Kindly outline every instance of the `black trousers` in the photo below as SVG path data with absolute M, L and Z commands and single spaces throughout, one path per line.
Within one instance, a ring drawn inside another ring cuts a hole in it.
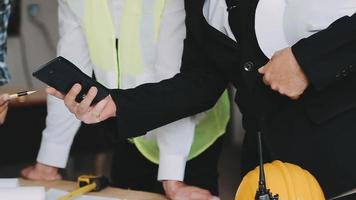
M 126 140 L 122 140 L 116 145 L 116 149 L 114 151 L 111 174 L 112 184 L 113 186 L 127 189 L 131 189 L 152 192 L 165 194 L 161 182 L 157 181 L 158 165 L 155 164 L 146 159 L 137 149 L 134 144 L 132 144 Z M 184 183 L 199 187 L 209 190 L 213 195 L 218 195 L 218 159 L 222 148 L 223 136 L 222 136 L 211 146 L 204 152 L 197 157 L 187 162 L 186 166 Z

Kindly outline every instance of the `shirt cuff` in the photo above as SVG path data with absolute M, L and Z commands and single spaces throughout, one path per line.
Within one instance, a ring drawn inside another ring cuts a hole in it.
M 160 159 L 158 171 L 158 178 L 156 178 L 160 181 L 166 180 L 170 180 L 183 181 L 185 172 L 186 161 L 186 157 L 184 156 L 178 155 L 164 154 L 160 154 Z
M 41 144 L 39 152 L 37 158 L 37 162 L 47 165 L 60 168 L 65 168 L 67 163 L 68 158 L 71 146 L 72 145 L 60 145 L 53 143 L 46 142 L 42 141 Z

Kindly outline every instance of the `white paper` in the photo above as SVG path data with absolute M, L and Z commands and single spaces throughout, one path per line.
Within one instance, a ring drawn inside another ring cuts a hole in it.
M 45 191 L 44 187 L 14 187 L 12 188 L 0 188 L 0 199 L 3 200 L 45 200 Z
M 19 180 L 15 178 L 0 178 L 0 188 L 10 188 L 19 187 Z
M 46 200 L 56 200 L 60 197 L 64 196 L 64 195 L 68 194 L 68 192 L 56 189 L 51 189 L 46 192 Z M 93 196 L 83 195 L 78 197 L 74 199 L 77 200 L 126 200 L 124 199 L 113 198 L 107 197 L 103 197 Z

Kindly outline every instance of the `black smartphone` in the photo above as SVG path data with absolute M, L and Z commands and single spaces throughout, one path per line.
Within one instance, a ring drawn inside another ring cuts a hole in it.
M 98 90 L 97 94 L 92 103 L 95 104 L 109 95 L 109 89 L 99 83 L 84 73 L 72 63 L 63 57 L 59 56 L 38 69 L 31 74 L 36 78 L 59 91 L 64 94 L 67 94 L 72 87 L 75 83 L 79 83 L 82 87 L 82 89 L 76 98 L 76 102 L 81 102 L 85 97 L 91 87 L 95 86 Z

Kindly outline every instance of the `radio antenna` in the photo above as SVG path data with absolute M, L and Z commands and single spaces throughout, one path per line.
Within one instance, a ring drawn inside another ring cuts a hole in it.
M 261 131 L 258 131 L 258 139 L 259 157 L 259 176 L 258 189 L 256 192 L 255 200 L 278 200 L 279 198 L 278 194 L 277 194 L 273 196 L 269 189 L 267 189 L 265 180 L 264 163 L 263 159 L 262 140 Z

